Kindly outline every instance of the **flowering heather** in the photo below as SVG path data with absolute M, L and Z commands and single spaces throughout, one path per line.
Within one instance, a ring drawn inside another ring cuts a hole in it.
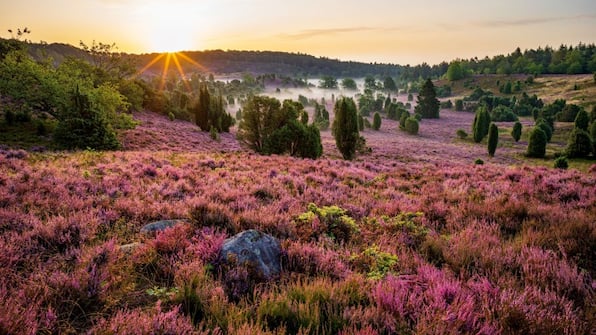
M 503 148 L 485 165 L 474 165 L 472 160 L 485 154 L 485 148 L 456 142 L 456 130 L 468 122 L 469 114 L 442 112 L 439 120 L 422 120 L 419 136 L 408 136 L 396 130 L 396 122 L 384 119 L 380 132 L 363 132 L 373 151 L 350 162 L 340 160 L 329 132 L 322 132 L 326 155 L 317 161 L 280 156 L 259 156 L 240 147 L 232 133 L 215 142 L 190 124 L 147 113 L 136 115 L 143 125 L 123 134 L 124 152 L 29 152 L 1 149 L 0 163 L 0 334 L 66 333 L 363 334 L 419 333 L 424 334 L 588 334 L 593 333 L 596 280 L 596 179 L 593 171 L 563 170 L 523 165 L 516 153 L 519 147 Z M 226 283 L 243 278 L 244 273 L 220 273 L 216 258 L 225 238 L 252 227 L 280 238 L 284 254 L 284 271 L 278 281 L 258 285 L 246 296 L 233 301 L 225 294 Z M 152 236 L 139 232 L 145 224 L 162 219 L 177 219 L 182 223 Z M 342 213 L 328 217 L 326 212 Z

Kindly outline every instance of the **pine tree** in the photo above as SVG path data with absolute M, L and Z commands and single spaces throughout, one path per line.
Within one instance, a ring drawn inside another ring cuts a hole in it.
M 432 82 L 429 77 L 423 85 L 419 94 L 417 98 L 417 105 L 415 108 L 415 112 L 421 114 L 423 118 L 439 118 L 439 113 L 440 103 L 436 96 L 437 96 L 435 88 Z
M 529 139 L 527 151 L 527 157 L 542 158 L 545 156 L 546 150 L 547 138 L 545 132 L 539 127 L 534 127 Z
M 569 137 L 567 145 L 566 152 L 567 157 L 572 158 L 581 158 L 589 156 L 593 149 L 592 144 L 589 133 L 586 131 L 579 128 L 574 128 Z
M 582 130 L 587 131 L 589 126 L 590 120 L 590 118 L 587 112 L 582 108 L 578 113 L 574 120 L 575 126 L 575 128 L 581 129 Z
M 479 143 L 488 135 L 490 123 L 490 116 L 485 106 L 481 106 L 476 110 L 476 114 L 474 120 L 472 132 L 473 134 L 473 138 L 476 143 Z
M 199 128 L 203 131 L 210 131 L 209 117 L 211 105 L 211 97 L 206 84 L 202 84 L 199 89 L 199 94 L 197 103 L 194 107 L 195 122 Z
M 517 143 L 521 137 L 522 131 L 522 124 L 518 121 L 516 121 L 513 127 L 511 134 L 513 138 Z
M 341 152 L 344 159 L 349 160 L 353 159 L 355 154 L 356 148 L 359 139 L 357 107 L 352 98 L 343 97 L 337 100 L 334 108 L 335 118 L 332 129 L 333 135 L 335 139 L 337 148 Z
M 490 157 L 494 157 L 495 152 L 498 144 L 498 128 L 495 123 L 491 123 L 489 132 L 488 137 L 488 153 Z
M 382 122 L 380 114 L 377 111 L 374 115 L 373 119 L 373 123 L 372 128 L 375 130 L 379 130 L 381 126 L 381 122 Z

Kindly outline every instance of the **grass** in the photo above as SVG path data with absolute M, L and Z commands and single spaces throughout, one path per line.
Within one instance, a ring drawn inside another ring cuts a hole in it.
M 49 120 L 33 120 L 29 122 L 22 123 L 16 122 L 11 125 L 7 124 L 4 120 L 0 124 L 0 143 L 1 143 L 13 148 L 29 149 L 33 147 L 40 147 L 53 148 L 53 144 L 48 134 L 55 128 L 56 122 Z M 41 136 L 38 132 L 38 127 L 39 123 L 42 123 L 46 129 L 46 134 Z
M 453 82 L 443 79 L 436 82 L 436 86 L 450 85 L 452 89 L 452 97 L 449 98 L 453 100 L 469 95 L 477 87 L 490 91 L 497 95 L 512 96 L 514 95 L 519 96 L 524 91 L 529 95 L 535 94 L 546 103 L 550 103 L 557 99 L 564 99 L 569 103 L 577 104 L 585 108 L 589 107 L 596 104 L 596 83 L 591 74 L 583 75 L 542 75 L 535 78 L 533 84 L 526 84 L 525 81 L 529 75 L 518 74 L 513 75 L 477 75 Z M 519 80 L 522 82 L 522 91 L 518 93 L 506 95 L 499 93 L 499 84 L 503 84 L 510 80 L 513 83 Z M 576 84 L 578 89 L 573 89 Z

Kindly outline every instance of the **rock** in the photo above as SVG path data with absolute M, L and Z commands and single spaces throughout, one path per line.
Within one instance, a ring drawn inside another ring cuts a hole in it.
M 136 249 L 142 245 L 143 244 L 138 242 L 135 242 L 127 244 L 123 245 L 120 245 L 119 247 L 122 252 L 126 254 L 130 254 Z
M 154 222 L 147 224 L 140 229 L 141 233 L 151 233 L 155 234 L 155 233 L 163 231 L 168 228 L 172 227 L 178 224 L 184 223 L 186 222 L 184 220 L 176 219 L 173 220 L 162 220 Z
M 255 230 L 247 230 L 236 235 L 224 241 L 220 255 L 222 262 L 230 267 L 239 266 L 250 268 L 253 274 L 264 279 L 270 279 L 278 275 L 281 271 L 280 256 L 281 258 L 281 247 L 279 241 L 272 236 Z

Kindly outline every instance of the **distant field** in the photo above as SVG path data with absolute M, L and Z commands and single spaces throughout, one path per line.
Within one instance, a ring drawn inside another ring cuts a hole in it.
M 542 75 L 534 78 L 534 84 L 523 84 L 522 90 L 531 95 L 535 94 L 544 101 L 548 103 L 558 99 L 564 99 L 569 103 L 577 104 L 581 106 L 588 107 L 596 104 L 596 85 L 592 74 L 585 74 L 583 75 Z M 499 90 L 497 83 L 503 84 L 509 81 L 514 82 L 519 80 L 524 83 L 529 76 L 527 75 L 477 75 L 472 77 L 452 82 L 445 80 L 440 80 L 435 83 L 439 86 L 444 85 L 451 85 L 454 98 L 462 97 L 470 94 L 474 88 L 478 86 L 484 89 L 488 89 L 497 94 Z

